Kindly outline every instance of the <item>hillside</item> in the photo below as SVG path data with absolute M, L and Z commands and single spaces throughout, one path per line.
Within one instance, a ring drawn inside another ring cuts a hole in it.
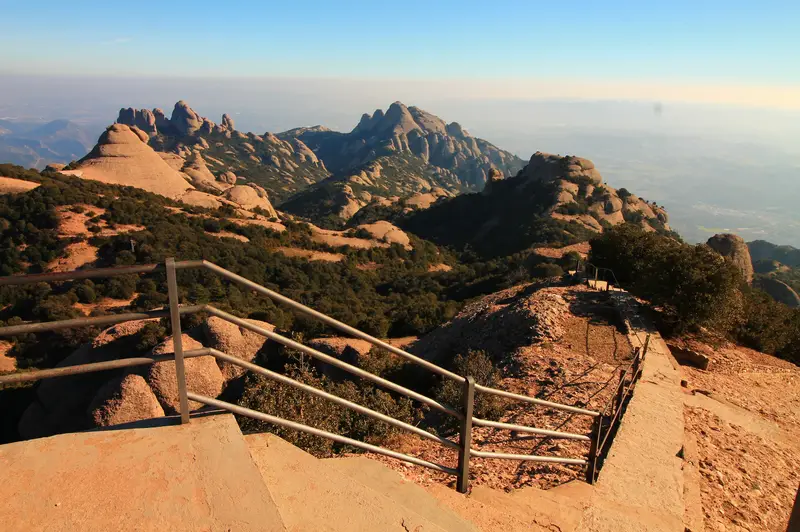
M 307 146 L 297 139 L 283 140 L 268 132 L 262 135 L 237 131 L 230 115 L 223 115 L 221 123 L 217 124 L 195 112 L 185 101 L 178 101 L 175 106 L 169 119 L 161 109 L 121 109 L 116 123 L 137 127 L 148 135 L 150 146 L 158 152 L 169 154 L 170 163 L 179 169 L 191 163 L 191 159 L 201 158 L 213 176 L 218 178 L 229 171 L 238 181 L 251 182 L 264 188 L 273 199 L 280 200 L 330 175 L 325 166 Z
M 440 244 L 462 249 L 469 247 L 482 255 L 491 257 L 509 255 L 537 245 L 567 245 L 586 240 L 609 227 L 627 222 L 641 226 L 646 231 L 668 232 L 667 215 L 664 209 L 639 198 L 624 189 L 617 190 L 604 183 L 600 174 L 591 161 L 577 157 L 552 155 L 538 152 L 531 157 L 529 164 L 515 176 L 507 179 L 492 179 L 481 194 L 467 194 L 435 204 L 426 210 L 413 213 L 401 223 L 404 228 L 422 237 Z
M 425 205 L 441 198 L 453 197 L 465 190 L 455 173 L 427 164 L 424 159 L 410 153 L 401 153 L 390 156 L 381 156 L 357 168 L 326 179 L 296 194 L 280 205 L 281 210 L 322 223 L 337 225 L 347 221 L 367 206 L 388 207 L 401 201 L 410 205 L 420 202 Z
M 91 148 L 93 141 L 92 134 L 87 128 L 67 120 L 56 120 L 46 123 L 24 122 L 8 120 L 0 120 L 0 161 L 40 169 L 51 163 L 67 163 L 81 157 Z
M 289 139 L 298 139 L 310 147 L 332 172 L 338 173 L 364 165 L 382 156 L 393 156 L 399 154 L 412 154 L 434 167 L 433 172 L 447 171 L 456 176 L 465 189 L 481 190 L 486 182 L 490 169 L 495 168 L 508 175 L 514 174 L 524 165 L 524 161 L 484 140 L 472 136 L 456 122 L 447 123 L 438 117 L 416 107 L 406 107 L 402 102 L 394 102 L 385 112 L 379 109 L 372 115 L 364 114 L 356 127 L 349 133 L 334 132 L 321 127 L 299 128 L 282 133 L 279 137 Z

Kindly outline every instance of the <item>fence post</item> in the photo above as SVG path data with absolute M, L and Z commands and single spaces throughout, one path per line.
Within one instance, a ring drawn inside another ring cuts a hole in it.
M 599 448 L 599 443 L 601 439 L 602 421 L 603 416 L 602 414 L 594 418 L 591 433 L 592 437 L 590 442 L 589 459 L 587 469 L 587 482 L 590 484 L 594 484 L 597 476 L 597 467 Z
M 182 334 L 180 320 L 179 299 L 174 258 L 166 258 L 166 272 L 171 323 L 176 371 L 180 408 L 181 424 L 189 423 L 189 412 L 182 341 Z
M 642 360 L 646 356 L 650 341 L 651 337 L 651 333 L 648 333 L 646 337 L 641 355 Z
M 457 489 L 461 493 L 467 493 L 469 489 L 469 470 L 470 452 L 472 436 L 472 423 L 475 393 L 475 381 L 473 377 L 466 377 L 463 387 L 462 394 L 462 410 L 464 414 L 464 419 L 461 426 L 460 437 L 460 447 L 459 451 Z

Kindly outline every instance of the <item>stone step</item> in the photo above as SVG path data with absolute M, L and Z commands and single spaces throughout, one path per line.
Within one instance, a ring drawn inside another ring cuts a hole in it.
M 380 484 L 377 490 L 358 481 L 345 473 L 346 469 L 330 465 L 331 460 L 320 460 L 272 434 L 264 433 L 244 436 L 254 461 L 273 496 L 288 530 L 293 531 L 320 530 L 333 532 L 356 531 L 393 531 L 404 532 L 409 530 L 421 532 L 475 530 L 471 525 L 448 514 L 444 508 L 440 515 L 431 514 L 422 500 L 396 500 L 387 485 Z
M 4 473 L 0 485 L 0 513 L 5 531 L 106 531 L 110 530 L 173 531 L 286 531 L 276 504 L 256 468 L 233 415 L 225 414 L 192 419 L 191 424 L 177 425 L 174 419 L 163 418 L 102 431 L 66 434 L 0 446 L 0 468 Z

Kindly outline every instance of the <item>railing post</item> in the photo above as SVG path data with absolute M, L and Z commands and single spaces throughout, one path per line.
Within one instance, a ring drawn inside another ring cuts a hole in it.
M 594 418 L 591 432 L 592 438 L 590 444 L 589 457 L 587 469 L 587 482 L 590 484 L 594 484 L 597 476 L 597 466 L 599 450 L 599 443 L 601 439 L 602 421 L 603 416 L 602 414 Z
M 182 341 L 182 334 L 180 320 L 179 299 L 174 258 L 167 258 L 166 263 L 166 272 L 172 333 L 173 337 L 174 353 L 180 408 L 181 423 L 185 424 L 189 422 L 189 412 L 186 381 Z
M 649 332 L 646 337 L 641 355 L 642 360 L 646 356 L 650 341 L 651 337 L 651 335 Z
M 462 394 L 462 400 L 464 419 L 461 426 L 458 468 L 457 490 L 461 493 L 467 493 L 469 489 L 469 470 L 470 452 L 472 436 L 472 423 L 475 393 L 475 381 L 473 377 L 466 377 L 463 387 Z

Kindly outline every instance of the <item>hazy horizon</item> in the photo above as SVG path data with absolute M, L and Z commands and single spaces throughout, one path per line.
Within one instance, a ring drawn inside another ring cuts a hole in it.
M 719 229 L 800 247 L 800 218 L 793 200 L 800 195 L 800 67 L 796 59 L 800 36 L 793 26 L 800 17 L 800 4 L 764 3 L 757 5 L 712 1 L 699 4 L 682 0 L 658 6 L 618 0 L 602 3 L 495 2 L 407 2 L 402 10 L 372 2 L 294 4 L 229 2 L 223 7 L 207 1 L 158 3 L 142 0 L 132 12 L 128 6 L 94 2 L 62 3 L 50 1 L 5 6 L 6 29 L 0 37 L 0 118 L 36 121 L 71 119 L 99 134 L 123 107 L 162 108 L 169 114 L 175 102 L 183 98 L 199 113 L 218 123 L 223 112 L 231 114 L 240 130 L 260 133 L 320 124 L 342 132 L 352 130 L 360 116 L 398 100 L 424 109 L 526 159 L 536 151 L 576 154 L 593 160 L 610 186 L 625 187 L 668 208 L 673 226 L 690 241 L 700 241 Z

